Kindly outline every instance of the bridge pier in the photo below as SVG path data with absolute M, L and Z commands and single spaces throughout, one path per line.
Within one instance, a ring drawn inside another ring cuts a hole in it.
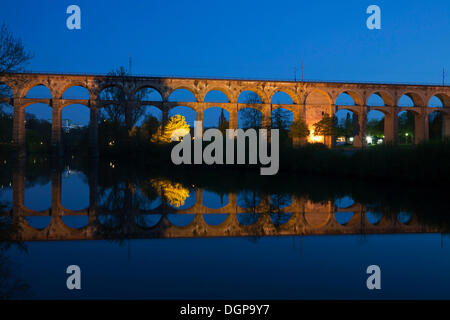
M 196 111 L 196 121 L 201 121 L 202 123 L 202 132 L 203 134 L 204 123 L 203 125 L 204 108 L 203 103 L 199 103 L 199 107 Z
M 57 156 L 62 156 L 63 152 L 62 147 L 62 143 L 61 139 L 62 133 L 62 111 L 59 100 L 52 100 L 51 104 L 52 110 L 52 118 L 51 145 L 51 149 L 52 155 Z
M 237 105 L 236 103 L 236 107 L 229 111 L 229 129 L 237 129 L 238 125 L 237 124 L 238 113 L 237 109 Z
M 14 110 L 13 117 L 13 142 L 18 148 L 18 154 L 19 158 L 25 157 L 26 153 L 26 144 L 25 137 L 26 139 L 25 116 L 25 108 L 24 104 L 21 99 L 14 99 L 13 106 Z
M 397 144 L 398 138 L 398 108 L 394 106 L 389 114 L 385 114 L 384 123 L 384 129 L 385 143 L 388 144 Z
M 367 106 L 361 106 L 360 110 L 358 113 L 354 112 L 354 119 L 355 133 L 353 145 L 356 147 L 361 148 L 366 146 L 367 144 L 366 138 L 367 134 Z
M 25 168 L 25 157 L 21 157 L 16 163 L 13 167 L 12 178 L 13 202 L 12 200 L 13 210 L 13 218 L 20 223 L 19 219 L 22 217 L 23 209 L 25 205 L 24 201 L 25 199 Z
M 445 115 L 444 113 L 443 117 L 442 134 L 444 139 L 446 138 L 450 138 L 450 115 Z
M 428 141 L 429 137 L 429 129 L 428 118 L 426 113 L 424 109 L 424 107 L 422 107 L 422 109 L 420 113 L 414 115 L 414 134 L 415 144 L 418 144 L 425 141 Z
M 89 152 L 92 157 L 97 158 L 99 154 L 98 149 L 98 143 L 99 145 L 98 138 L 98 109 L 95 107 L 90 107 L 90 112 L 89 133 Z
M 266 129 L 267 131 L 267 135 L 266 137 L 268 142 L 272 141 L 271 140 L 271 137 L 270 130 L 272 127 L 272 105 L 270 104 L 264 104 L 263 107 L 262 112 L 261 125 L 261 129 Z

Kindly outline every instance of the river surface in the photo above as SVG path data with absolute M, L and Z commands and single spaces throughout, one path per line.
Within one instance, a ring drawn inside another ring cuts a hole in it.
M 383 188 L 383 184 L 377 186 L 323 179 L 283 177 L 262 184 L 261 177 L 217 172 L 213 175 L 206 173 L 186 176 L 171 172 L 167 174 L 109 160 L 78 163 L 73 159 L 55 164 L 46 159 L 29 159 L 21 162 L 5 163 L 1 171 L 0 192 L 1 215 L 0 260 L 0 294 L 5 298 L 48 299 L 436 299 L 450 298 L 450 239 L 447 234 L 448 207 L 439 192 L 425 192 L 402 186 Z M 81 290 L 68 290 L 66 268 L 75 264 L 81 268 Z M 366 282 L 369 276 L 366 271 L 369 265 L 378 265 L 381 271 L 381 290 L 368 290 Z

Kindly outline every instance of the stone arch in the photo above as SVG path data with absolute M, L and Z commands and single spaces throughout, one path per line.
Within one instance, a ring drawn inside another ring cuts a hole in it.
M 137 93 L 142 90 L 145 89 L 151 89 L 157 92 L 161 98 L 161 100 L 156 100 L 159 101 L 163 101 L 164 99 L 161 88 L 158 88 L 160 87 L 153 85 L 143 84 L 141 85 L 136 87 L 136 89 L 132 91 L 132 96 L 133 100 L 135 98 Z
M 89 103 L 75 103 L 72 101 L 65 101 L 65 103 L 61 104 L 61 110 L 62 110 L 67 107 L 71 105 L 81 105 L 86 107 L 90 109 L 91 109 L 91 107 Z
M 243 87 L 241 88 L 240 89 L 237 98 L 238 103 L 239 101 L 239 99 L 244 92 L 249 91 L 253 92 L 258 95 L 260 99 L 262 104 L 266 104 L 269 103 L 267 96 L 264 91 L 256 87 Z
M 434 93 L 433 95 L 427 98 L 427 106 L 429 106 L 430 102 L 433 97 L 437 97 L 441 102 L 443 107 L 450 107 L 450 95 L 443 93 Z
M 5 82 L 1 81 L 0 82 L 0 98 L 14 98 L 14 93 L 12 87 Z
M 153 104 L 143 104 L 139 107 L 144 110 L 142 116 L 136 122 L 135 126 L 140 127 L 147 118 L 151 116 L 155 117 L 160 123 L 163 121 L 163 111 L 160 107 L 156 106 Z
M 394 106 L 395 104 L 394 99 L 392 94 L 386 91 L 380 90 L 376 90 L 369 92 L 367 96 L 366 102 L 365 104 L 369 106 L 368 100 L 373 96 L 371 95 L 376 95 L 380 97 L 383 101 L 384 102 L 384 106 Z
M 199 102 L 198 92 L 195 88 L 188 86 L 184 85 L 181 85 L 173 87 L 168 91 L 167 97 L 169 101 L 171 95 L 177 90 L 182 89 L 189 91 L 194 96 L 195 100 L 194 102 Z M 186 101 L 180 101 L 183 102 L 188 102 Z
M 95 95 L 96 96 L 96 100 L 101 100 L 99 101 L 106 100 L 108 99 L 103 99 L 101 96 L 104 91 L 111 88 L 116 88 L 124 93 L 125 92 L 125 88 L 121 85 L 116 83 L 109 83 L 107 84 L 102 85 L 104 86 L 99 87 Z
M 289 95 L 293 102 L 293 104 L 300 104 L 300 99 L 292 89 L 285 87 L 278 87 L 280 88 L 276 88 L 270 95 L 270 100 L 272 104 L 272 102 L 273 96 L 279 92 L 285 93 L 288 95 Z
M 31 84 L 24 87 L 24 88 L 21 92 L 20 96 L 22 97 L 26 97 L 30 90 L 36 87 L 41 86 L 45 87 L 50 93 L 50 99 L 54 98 L 55 96 L 54 90 L 53 89 L 42 82 L 35 82 Z
M 75 82 L 71 82 L 64 85 L 58 93 L 57 96 L 58 98 L 63 99 L 63 97 L 67 90 L 68 90 L 73 87 L 81 87 L 87 90 L 89 97 L 88 99 L 91 99 L 92 95 L 92 93 L 90 87 L 86 85 L 87 84 L 81 81 L 73 81 Z
M 372 111 L 378 111 L 384 114 L 384 116 L 389 115 L 393 112 L 392 111 L 388 109 L 387 109 L 384 107 L 370 107 L 370 109 L 368 109 L 368 113 Z
M 228 99 L 228 103 L 235 103 L 237 100 L 231 91 L 230 91 L 223 87 L 218 86 L 215 86 L 208 88 L 203 92 L 201 101 L 204 102 L 205 98 L 206 98 L 207 94 L 213 91 L 219 91 L 223 93 L 227 98 Z
M 272 106 L 272 111 L 276 110 L 277 109 L 284 109 L 289 111 L 293 114 L 296 114 L 294 113 L 298 112 L 298 106 L 297 108 L 294 106 L 279 104 L 275 104 L 273 105 Z
M 360 106 L 364 105 L 364 100 L 359 92 L 352 90 L 345 89 L 340 91 L 339 91 L 334 98 L 334 104 L 337 104 L 337 100 L 342 94 L 346 94 L 350 96 L 353 100 L 355 106 Z
M 333 101 L 331 97 L 328 92 L 325 91 L 320 89 L 313 89 L 306 94 L 305 99 L 305 104 L 310 105 L 318 105 L 316 104 L 322 105 L 326 103 L 326 104 L 331 105 Z
M 399 103 L 403 96 L 405 96 L 409 97 L 412 101 L 414 105 L 414 107 L 421 106 L 425 106 L 425 100 L 423 96 L 421 94 L 414 92 L 407 91 L 407 92 L 402 93 L 400 94 L 398 99 L 396 105 L 399 105 Z
M 184 116 L 187 123 L 192 127 L 194 127 L 194 121 L 196 121 L 197 117 L 197 115 L 199 111 L 192 107 L 181 104 L 177 105 L 175 105 L 170 107 L 168 110 L 168 118 L 169 118 L 177 114 Z

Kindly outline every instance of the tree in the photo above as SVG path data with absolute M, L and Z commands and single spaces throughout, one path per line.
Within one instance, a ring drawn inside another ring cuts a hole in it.
M 313 124 L 314 131 L 314 135 L 317 136 L 332 136 L 336 135 L 337 131 L 337 118 L 336 116 L 330 117 L 331 116 L 327 114 L 329 113 L 324 113 L 321 120 Z
M 355 131 L 353 117 L 349 114 L 351 113 L 347 113 L 346 118 L 344 122 L 343 132 L 346 139 L 346 140 L 353 136 L 353 132 Z
M 399 136 L 399 142 L 402 143 L 412 143 L 414 140 L 414 114 L 411 112 L 405 112 L 400 114 L 398 118 L 399 120 L 398 132 Z
M 31 60 L 32 54 L 26 51 L 22 43 L 21 39 L 15 38 L 9 30 L 5 23 L 0 28 L 0 73 L 17 72 L 22 70 L 23 66 Z
M 145 139 L 147 140 L 151 140 L 153 136 L 157 133 L 160 127 L 160 123 L 158 119 L 150 114 L 144 121 L 141 128 L 143 134 Z
M 441 112 L 432 112 L 429 117 L 429 136 L 430 140 L 441 140 L 443 135 L 442 136 L 443 124 L 443 116 Z
M 305 138 L 309 136 L 310 135 L 310 131 L 307 125 L 303 119 L 298 119 L 293 122 L 290 128 L 289 135 L 292 138 Z
M 218 129 L 224 134 L 226 133 L 226 129 L 230 128 L 229 127 L 229 123 L 226 119 L 224 114 L 224 110 L 222 108 L 221 114 L 219 118 L 218 125 Z
M 177 140 L 181 139 L 184 136 L 190 132 L 190 126 L 186 122 L 184 116 L 178 115 L 174 115 L 176 116 L 171 117 L 165 126 L 163 131 L 161 127 L 158 131 L 163 132 L 152 137 L 152 142 L 172 143 L 172 136 Z
M 383 138 L 384 134 L 384 119 L 373 119 L 368 121 L 367 130 L 368 136 L 374 136 L 378 138 Z
M 272 128 L 277 129 L 284 131 L 288 131 L 289 127 L 289 112 L 286 110 L 282 108 L 278 108 L 273 111 L 272 116 Z
M 138 91 L 134 97 L 129 96 L 125 91 L 117 87 L 111 86 L 102 91 L 100 98 L 103 100 L 109 100 L 117 102 L 116 104 L 107 105 L 102 109 L 104 110 L 103 117 L 109 119 L 115 126 L 120 127 L 125 126 L 129 131 L 143 115 L 145 111 L 142 107 L 133 108 L 129 108 L 128 103 L 131 101 L 141 101 L 146 94 L 146 92 L 142 90 Z M 117 69 L 110 72 L 108 75 L 114 77 L 119 78 L 124 85 L 126 83 L 126 79 L 129 75 L 126 69 L 122 66 Z
M 26 51 L 24 47 L 20 38 L 15 38 L 6 25 L 7 24 L 2 24 L 0 28 L 0 74 L 4 73 L 13 72 L 17 72 L 22 70 L 24 65 L 29 62 L 32 58 L 32 54 Z M 10 96 L 10 92 L 8 87 L 0 84 L 0 98 L 8 97 Z M 0 105 L 0 112 L 3 112 L 3 107 L 1 102 Z
M 259 111 L 256 106 L 262 103 L 260 97 L 255 93 L 251 92 L 246 95 L 244 104 L 245 102 L 249 106 L 241 110 L 241 114 L 243 122 L 244 129 L 247 129 L 251 128 L 256 129 L 261 128 L 261 119 Z
M 147 92 L 139 90 L 134 97 L 127 92 L 118 87 L 112 86 L 103 90 L 99 97 L 102 100 L 107 100 L 114 101 L 114 103 L 104 106 L 99 116 L 100 125 L 99 128 L 99 140 L 103 142 L 100 144 L 110 146 L 115 145 L 116 141 L 127 141 L 128 144 L 135 134 L 136 130 L 135 126 L 137 122 L 143 115 L 145 111 L 143 108 L 139 107 L 134 108 L 129 105 L 131 101 L 141 101 Z M 122 82 L 124 88 L 129 75 L 127 70 L 122 66 L 117 69 L 110 72 L 108 75 L 117 79 Z

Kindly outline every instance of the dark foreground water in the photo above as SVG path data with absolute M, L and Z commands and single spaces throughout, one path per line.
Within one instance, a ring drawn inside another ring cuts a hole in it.
M 70 162 L 53 164 L 48 161 L 29 159 L 27 163 L 4 164 L 1 177 L 0 202 L 2 206 L 0 248 L 0 294 L 7 298 L 56 299 L 259 299 L 433 299 L 450 298 L 450 239 L 447 235 L 447 199 L 436 190 L 417 190 L 402 186 L 367 185 L 341 181 L 309 178 L 281 177 L 264 184 L 259 176 L 225 173 L 183 175 L 178 173 L 149 170 L 106 160 L 87 164 Z M 68 290 L 66 269 L 70 264 L 81 267 L 81 290 Z M 377 264 L 381 269 L 381 290 L 368 290 L 366 268 Z

